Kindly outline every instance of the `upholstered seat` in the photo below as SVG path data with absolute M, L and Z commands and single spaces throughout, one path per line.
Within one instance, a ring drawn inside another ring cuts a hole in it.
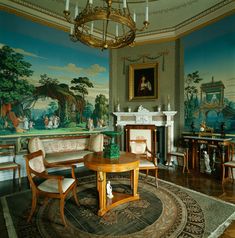
M 93 152 L 83 150 L 85 151 L 79 151 L 79 154 L 77 151 L 59 152 L 51 153 L 47 154 L 46 159 L 45 157 L 45 162 L 51 166 L 51 165 L 56 164 L 67 164 L 68 162 L 71 163 L 77 163 L 78 159 L 80 162 L 83 161 L 83 157 L 88 154 L 93 153 Z
M 28 218 L 28 222 L 30 221 L 36 208 L 37 203 L 37 199 L 40 195 L 46 198 L 53 198 L 60 199 L 60 212 L 62 221 L 65 226 L 67 226 L 64 215 L 64 207 L 65 199 L 71 190 L 73 192 L 74 198 L 77 205 L 78 203 L 76 192 L 76 184 L 77 186 L 74 170 L 74 165 L 69 166 L 72 170 L 72 178 L 64 178 L 64 176 L 56 175 L 51 175 L 47 173 L 44 163 L 43 157 L 43 153 L 40 149 L 39 151 L 34 152 L 25 156 L 27 175 L 29 180 L 32 193 L 32 204 L 30 213 Z M 44 180 L 38 185 L 35 181 L 36 178 Z M 58 165 L 55 167 L 59 167 Z M 63 167 L 66 165 L 62 165 Z
M 147 178 L 149 170 L 154 170 L 155 172 L 155 182 L 158 186 L 158 179 L 157 181 L 158 173 L 157 159 L 156 157 L 147 147 L 147 141 L 143 139 L 139 140 L 130 140 L 129 143 L 130 150 L 129 151 L 138 155 L 140 159 L 140 163 L 139 168 L 141 170 L 146 170 L 146 178 Z

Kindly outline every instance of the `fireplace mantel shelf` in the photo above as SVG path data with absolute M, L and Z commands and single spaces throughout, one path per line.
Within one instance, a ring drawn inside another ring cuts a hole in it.
M 171 126 L 174 121 L 173 116 L 178 112 L 174 111 L 166 111 L 156 112 L 142 111 L 140 112 L 116 112 L 112 113 L 117 117 L 116 125 L 119 126 L 124 126 L 128 124 L 152 124 L 158 126 Z

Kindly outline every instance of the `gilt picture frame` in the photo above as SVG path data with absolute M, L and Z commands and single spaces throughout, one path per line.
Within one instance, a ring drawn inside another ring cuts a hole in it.
M 150 100 L 157 99 L 158 97 L 158 64 L 159 63 L 156 62 L 152 63 L 148 63 L 130 64 L 129 69 L 129 101 L 136 100 Z

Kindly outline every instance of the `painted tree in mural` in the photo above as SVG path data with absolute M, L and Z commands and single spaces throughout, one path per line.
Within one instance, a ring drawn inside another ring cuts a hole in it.
M 90 103 L 87 101 L 83 111 L 83 117 L 87 120 L 92 117 L 93 112 L 94 108 L 94 106 Z
M 34 86 L 28 83 L 27 79 L 34 73 L 30 70 L 31 64 L 25 61 L 23 55 L 15 52 L 14 50 L 7 46 L 3 46 L 0 50 L 0 105 L 1 109 L 0 120 L 1 118 L 0 125 L 1 129 L 11 128 L 11 124 L 16 131 L 18 131 L 18 126 L 22 118 L 23 121 L 23 117 L 27 108 L 23 106 L 25 101 L 26 103 L 26 99 L 32 95 L 34 91 Z
M 195 110 L 196 112 L 199 104 L 198 91 L 196 84 L 198 84 L 204 79 L 200 78 L 199 73 L 200 72 L 196 71 L 194 73 L 188 74 L 185 80 L 185 87 L 184 91 L 185 95 L 185 102 L 184 100 L 185 108 L 185 120 L 186 124 L 189 122 L 193 121 Z
M 99 121 L 102 125 L 103 125 L 107 123 L 108 117 L 108 111 L 109 113 L 108 104 L 108 99 L 104 96 L 106 95 L 99 94 L 101 95 L 97 95 L 95 101 L 95 109 L 94 109 L 92 117 L 93 117 L 94 123 L 97 127 Z
M 53 79 L 44 74 L 45 75 L 41 75 L 41 79 L 39 80 L 40 86 L 36 88 L 36 92 L 35 96 L 38 98 L 43 97 L 49 97 L 58 101 L 58 112 L 54 112 L 59 116 L 60 120 L 62 126 L 68 126 L 71 121 L 70 119 L 71 113 L 71 109 L 73 104 L 76 104 L 76 97 L 73 92 L 69 90 L 69 86 L 66 84 L 59 84 L 59 82 L 57 79 Z
M 77 94 L 77 98 L 80 99 L 80 106 L 79 108 L 80 122 L 84 121 L 82 119 L 82 117 L 84 108 L 86 104 L 85 97 L 87 94 L 88 96 L 88 88 L 92 88 L 94 87 L 92 82 L 86 77 L 79 77 L 77 78 L 72 78 L 74 79 L 70 82 L 75 85 L 73 87 L 72 85 L 70 89 L 75 91 L 75 92 L 79 94 Z

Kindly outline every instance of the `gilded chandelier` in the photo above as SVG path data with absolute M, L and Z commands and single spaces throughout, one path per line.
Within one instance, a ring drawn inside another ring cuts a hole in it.
M 131 15 L 127 1 L 128 0 L 114 0 L 116 1 L 108 0 L 96 0 L 96 6 L 93 2 L 93 0 L 88 0 L 84 9 L 79 12 L 78 5 L 76 4 L 74 12 L 74 19 L 71 19 L 71 13 L 69 9 L 69 0 L 66 0 L 66 4 L 64 12 L 65 17 L 68 22 L 72 24 L 70 32 L 70 37 L 72 41 L 79 41 L 89 46 L 102 49 L 115 49 L 124 47 L 129 45 L 133 45 L 136 35 L 136 31 L 142 31 L 147 28 L 149 24 L 148 17 L 148 0 L 147 0 L 145 10 L 145 19 L 143 23 L 143 27 L 141 29 L 137 29 L 136 24 L 136 15 L 135 10 Z

